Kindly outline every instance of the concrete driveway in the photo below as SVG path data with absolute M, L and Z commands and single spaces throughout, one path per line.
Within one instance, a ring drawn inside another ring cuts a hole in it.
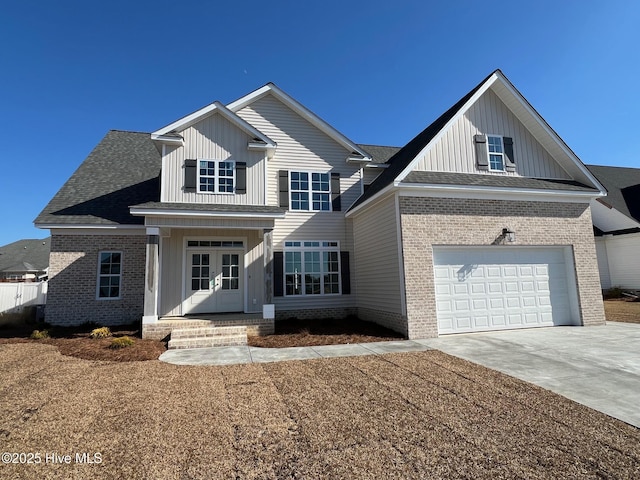
M 418 341 L 423 344 L 510 375 L 545 388 L 640 428 L 640 324 L 609 322 L 606 326 L 590 327 L 557 327 L 442 336 L 438 339 Z

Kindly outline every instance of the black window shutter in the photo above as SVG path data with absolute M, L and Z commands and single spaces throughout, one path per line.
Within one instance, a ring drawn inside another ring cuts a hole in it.
M 246 162 L 236 162 L 235 165 L 236 175 L 236 179 L 235 194 L 246 194 Z
M 350 276 L 349 251 L 341 251 L 340 254 L 341 272 L 342 294 L 351 294 Z
M 197 160 L 193 159 L 186 159 L 185 162 L 184 172 L 185 176 L 184 189 L 185 192 L 196 192 L 197 174 Z
M 515 171 L 515 164 L 513 146 L 513 139 L 510 137 L 503 137 L 504 150 L 505 156 L 505 163 L 506 171 L 511 171 L 511 172 Z
M 277 297 L 283 296 L 283 289 L 284 257 L 283 252 L 279 251 L 273 252 L 273 277 L 274 281 L 273 286 L 273 295 Z
M 279 170 L 279 206 L 289 208 L 289 175 L 287 170 Z
M 331 175 L 331 184 L 330 182 L 332 209 L 334 211 L 341 211 L 340 181 L 340 174 L 337 172 L 332 172 Z
M 474 135 L 474 139 L 476 150 L 477 167 L 481 170 L 488 170 L 489 166 L 486 135 L 478 134 L 479 135 Z

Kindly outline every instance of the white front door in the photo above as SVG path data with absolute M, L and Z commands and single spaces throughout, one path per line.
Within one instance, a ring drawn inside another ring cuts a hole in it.
M 187 249 L 187 264 L 185 293 L 186 291 L 185 313 L 243 312 L 243 251 L 239 250 L 204 249 L 198 249 Z

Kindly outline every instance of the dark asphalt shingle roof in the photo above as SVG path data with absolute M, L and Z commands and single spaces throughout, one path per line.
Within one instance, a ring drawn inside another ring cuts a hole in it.
M 375 179 L 361 197 L 352 205 L 351 210 L 375 195 L 389 185 L 410 163 L 418 154 L 444 127 L 460 110 L 464 105 L 482 86 L 495 72 L 494 71 L 426 128 L 392 156 L 387 160 L 388 167 Z
M 50 238 L 48 237 L 43 239 L 23 239 L 0 247 L 0 272 L 15 272 L 38 271 L 43 271 L 49 266 Z
M 159 175 L 161 167 L 161 157 L 149 133 L 129 132 L 110 130 L 58 192 L 35 220 L 35 224 L 87 224 L 98 225 L 121 224 L 144 224 L 144 218 L 131 216 L 129 212 L 129 206 L 146 202 L 159 200 Z
M 285 213 L 287 209 L 283 207 L 255 205 L 223 204 L 180 203 L 148 202 L 134 206 L 140 208 L 151 210 L 173 210 L 177 211 L 181 210 L 209 212 L 213 214 L 217 212 L 224 213 L 261 213 L 276 214 Z
M 371 155 L 372 159 L 372 163 L 385 163 L 402 148 L 400 147 L 384 146 L 364 144 L 359 144 L 357 145 L 367 153 Z
M 640 221 L 640 169 L 625 167 L 618 167 L 591 165 L 586 166 L 607 190 L 609 194 L 602 200 L 624 214 L 637 221 Z
M 586 186 L 578 182 L 570 180 L 557 180 L 501 175 L 467 174 L 463 173 L 451 172 L 413 171 L 406 176 L 402 183 L 411 183 L 443 185 L 459 185 L 504 188 L 535 189 L 546 190 L 579 191 L 598 193 L 597 189 Z

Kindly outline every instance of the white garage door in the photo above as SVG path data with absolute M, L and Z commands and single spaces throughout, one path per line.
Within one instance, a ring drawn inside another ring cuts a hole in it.
M 567 264 L 571 259 L 565 253 L 567 247 L 526 247 L 462 248 L 434 247 L 434 270 L 438 326 L 440 334 L 560 325 L 570 325 L 575 317 L 576 289 Z

